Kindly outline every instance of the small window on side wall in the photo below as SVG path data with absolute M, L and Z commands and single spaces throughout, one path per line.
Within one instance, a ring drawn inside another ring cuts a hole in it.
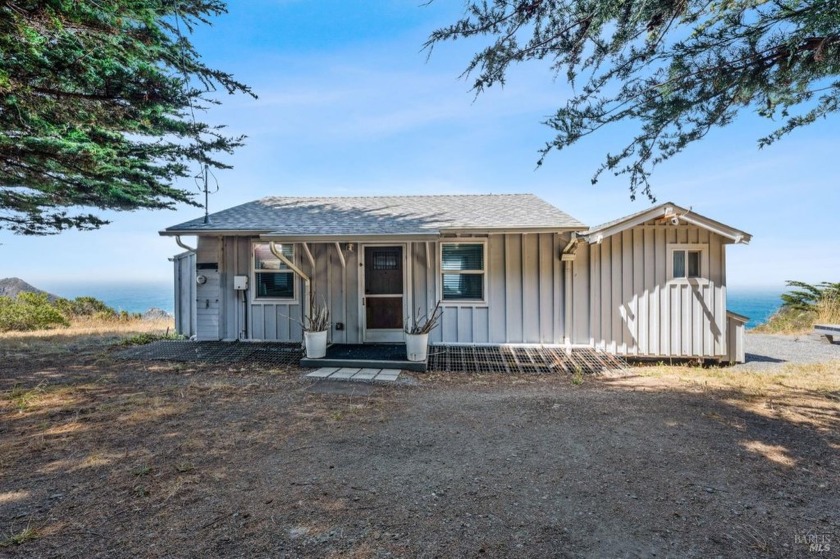
M 701 263 L 702 259 L 702 250 L 680 249 L 675 249 L 672 253 L 672 279 L 685 279 L 698 278 L 702 277 Z
M 441 271 L 442 301 L 447 302 L 463 301 L 468 302 L 480 302 L 484 300 L 485 294 L 485 278 L 484 243 L 441 243 Z
M 295 279 L 294 274 L 289 267 L 273 254 L 268 243 L 254 243 L 253 262 L 252 270 L 254 274 L 254 299 L 295 299 Z M 288 244 L 275 244 L 279 251 L 289 260 L 294 261 L 294 245 Z

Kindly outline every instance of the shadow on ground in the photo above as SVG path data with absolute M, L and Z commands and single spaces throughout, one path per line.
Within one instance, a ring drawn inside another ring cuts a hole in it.
M 69 355 L 39 363 L 22 358 L 0 364 L 0 533 L 7 544 L 0 554 L 19 557 L 152 557 L 189 556 L 383 557 L 387 556 L 648 557 L 811 557 L 803 536 L 816 533 L 840 542 L 837 506 L 840 442 L 837 406 L 814 405 L 820 421 L 796 421 L 738 392 L 639 382 L 629 377 L 573 383 L 568 375 L 416 375 L 418 386 L 368 386 L 363 390 L 323 393 L 296 369 L 235 364 L 153 363 L 117 360 L 102 352 Z M 23 535 L 28 527 L 32 536 L 18 545 L 8 538 Z

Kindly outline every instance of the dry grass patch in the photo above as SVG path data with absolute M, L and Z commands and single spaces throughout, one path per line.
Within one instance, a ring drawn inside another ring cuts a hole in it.
M 48 351 L 52 353 L 67 353 L 73 350 L 73 342 L 82 342 L 86 345 L 98 347 L 113 343 L 114 339 L 144 334 L 164 335 L 175 330 L 173 319 L 156 319 L 152 320 L 136 319 L 125 320 L 115 319 L 99 319 L 87 318 L 73 321 L 70 327 L 22 332 L 0 332 L 0 350 L 19 352 Z
M 746 371 L 735 368 L 676 366 L 661 365 L 633 368 L 634 376 L 614 380 L 612 384 L 651 389 L 679 389 L 717 394 L 726 402 L 767 417 L 779 417 L 792 422 L 809 424 L 824 430 L 836 430 L 840 424 L 840 360 L 823 363 L 803 364 L 788 364 L 774 371 Z
M 38 530 L 29 523 L 25 528 L 18 532 L 12 533 L 8 535 L 0 541 L 0 547 L 18 546 L 30 541 L 37 539 L 40 537 Z
M 14 409 L 20 414 L 35 413 L 49 408 L 53 412 L 60 412 L 65 409 L 77 409 L 85 399 L 85 392 L 99 390 L 101 386 L 94 384 L 64 385 L 52 385 L 42 382 L 30 388 L 20 385 L 14 386 L 10 391 L 0 392 L 0 409 L 7 406 Z

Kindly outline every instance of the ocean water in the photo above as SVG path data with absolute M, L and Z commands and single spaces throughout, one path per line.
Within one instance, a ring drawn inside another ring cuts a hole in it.
M 151 308 L 158 308 L 170 313 L 174 311 L 173 282 L 64 282 L 60 283 L 38 282 L 35 287 L 64 298 L 75 298 L 81 296 L 90 296 L 100 300 L 118 311 L 124 311 L 132 313 L 144 312 Z
M 727 287 L 727 306 L 728 310 L 750 318 L 745 327 L 751 329 L 768 320 L 781 306 L 782 302 L 780 297 L 786 290 L 782 288 L 763 288 Z
M 124 282 L 92 283 L 74 282 L 72 283 L 38 283 L 36 287 L 65 298 L 74 298 L 80 296 L 91 296 L 101 300 L 115 309 L 130 312 L 143 312 L 153 307 L 160 308 L 172 314 L 174 308 L 173 285 L 169 282 Z M 750 318 L 746 328 L 752 328 L 766 321 L 781 305 L 780 295 L 784 292 L 784 288 L 765 288 L 729 287 L 727 291 L 727 308 L 732 311 Z

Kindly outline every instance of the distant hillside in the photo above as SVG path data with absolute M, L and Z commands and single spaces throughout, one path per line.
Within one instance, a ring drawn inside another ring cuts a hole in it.
M 0 296 L 4 296 L 14 298 L 21 292 L 41 293 L 47 293 L 48 298 L 50 301 L 54 301 L 58 299 L 58 297 L 37 288 L 31 285 L 19 278 L 5 278 L 0 280 Z

